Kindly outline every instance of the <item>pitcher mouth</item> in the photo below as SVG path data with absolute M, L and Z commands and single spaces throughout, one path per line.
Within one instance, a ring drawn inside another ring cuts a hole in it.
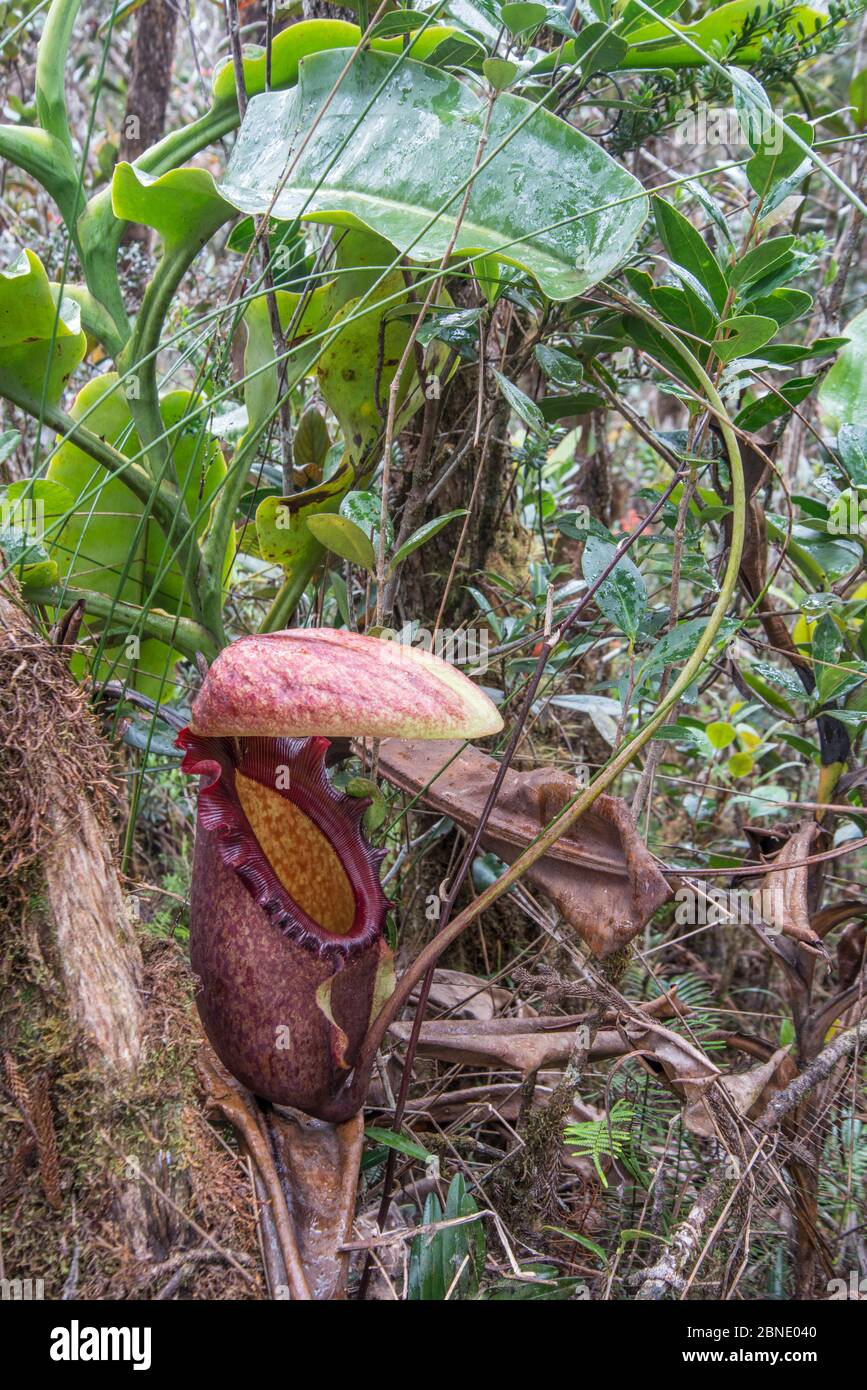
M 369 802 L 343 794 L 332 785 L 323 762 L 331 741 L 324 737 L 296 738 L 264 737 L 201 737 L 187 728 L 175 740 L 185 753 L 181 770 L 201 777 L 197 817 L 202 830 L 214 834 L 221 859 L 236 874 L 271 921 L 287 936 L 321 957 L 339 961 L 357 953 L 382 935 L 388 904 L 380 884 L 379 869 L 385 853 L 369 845 L 360 826 Z

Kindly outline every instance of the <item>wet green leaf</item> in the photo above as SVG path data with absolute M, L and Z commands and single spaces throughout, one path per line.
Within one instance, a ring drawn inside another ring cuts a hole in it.
M 435 338 L 458 351 L 465 360 L 475 360 L 478 348 L 479 334 L 478 326 L 483 315 L 483 309 L 462 309 L 430 312 L 417 334 L 417 341 L 424 347 Z
M 540 344 L 533 351 L 537 361 L 548 379 L 563 387 L 575 387 L 583 380 L 583 363 L 568 351 Z
M 825 377 L 818 394 L 819 402 L 832 427 L 844 424 L 867 425 L 867 309 L 864 309 L 845 326 L 844 332 L 850 341 L 842 350 Z
M 646 659 L 642 668 L 642 676 L 653 672 L 657 672 L 666 666 L 686 661 L 695 650 L 707 625 L 706 618 L 695 618 L 680 623 L 658 641 Z M 737 626 L 732 620 L 726 620 L 721 626 L 717 640 L 725 640 L 729 632 Z
M 690 272 L 706 290 L 717 310 L 721 311 L 726 303 L 727 293 L 726 279 L 712 252 L 699 232 L 686 217 L 671 205 L 658 197 L 653 198 L 654 215 L 661 240 L 672 260 Z
M 28 397 L 38 404 L 44 397 L 47 404 L 56 404 L 69 378 L 86 353 L 86 338 L 80 327 L 79 308 L 72 299 L 59 297 L 58 289 L 50 284 L 42 264 L 32 251 L 26 250 L 6 271 L 0 271 L 0 393 L 14 399 Z
M 367 491 L 356 490 L 349 492 L 340 504 L 339 514 L 357 525 L 372 542 L 374 549 L 378 546 L 382 515 L 382 501 L 378 494 Z M 386 546 L 390 548 L 393 542 L 393 530 L 390 518 L 386 516 L 385 523 L 385 536 Z
M 544 436 L 546 432 L 545 420 L 538 405 L 533 401 L 518 387 L 497 370 L 493 368 L 493 375 L 502 394 L 512 410 L 534 434 Z
M 601 584 L 595 595 L 595 602 L 602 613 L 624 634 L 634 640 L 638 633 L 647 608 L 647 593 L 643 578 L 628 554 L 623 554 L 612 572 Z M 583 575 L 588 584 L 592 584 L 611 562 L 616 552 L 616 546 L 591 533 L 586 539 L 582 563 Z
M 839 429 L 837 439 L 837 450 L 841 461 L 849 479 L 855 487 L 867 487 L 867 425 L 844 424 Z
M 842 639 L 839 629 L 831 616 L 825 613 L 813 630 L 811 650 L 819 700 L 823 702 L 829 699 L 845 675 L 837 669 Z
M 356 59 L 324 114 L 322 108 L 346 62 L 343 52 L 313 54 L 302 66 L 297 88 L 264 94 L 250 102 L 220 193 L 241 210 L 344 226 L 371 228 L 418 262 L 440 258 L 451 240 L 464 183 L 472 173 L 486 106 L 455 77 L 408 60 L 398 67 L 382 53 L 364 53 Z M 647 213 L 647 202 L 638 182 L 574 127 L 516 97 L 506 94 L 496 101 L 491 119 L 485 166 L 478 172 L 454 250 L 489 251 L 531 273 L 549 298 L 565 299 L 589 287 L 616 266 L 628 252 Z

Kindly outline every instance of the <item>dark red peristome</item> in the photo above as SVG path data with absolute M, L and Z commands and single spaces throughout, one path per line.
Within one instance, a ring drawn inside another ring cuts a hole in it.
M 186 750 L 182 770 L 201 776 L 191 899 L 191 963 L 200 983 L 196 1002 L 208 1037 L 227 1069 L 256 1095 L 315 1115 L 326 1108 L 346 1077 L 371 1018 L 380 969 L 389 953 L 382 934 L 387 904 L 377 874 L 382 855 L 366 843 L 359 827 L 366 803 L 339 793 L 331 784 L 323 765 L 328 739 L 204 739 L 184 729 L 176 741 Z M 234 784 L 238 772 L 276 791 L 299 807 L 330 841 L 352 885 L 356 904 L 354 924 L 346 936 L 333 935 L 305 914 L 282 885 L 245 817 Z M 276 787 L 277 766 L 290 770 L 287 789 Z
M 198 800 L 198 825 L 216 834 L 222 861 L 236 872 L 268 917 L 283 932 L 320 955 L 333 958 L 346 957 L 381 934 L 387 906 L 378 875 L 383 853 L 370 846 L 361 832 L 361 822 L 369 801 L 344 795 L 332 786 L 323 762 L 330 744 L 327 738 L 229 738 L 209 739 L 198 737 L 186 729 L 179 734 L 177 744 L 186 750 L 180 770 L 202 777 Z M 282 885 L 249 825 L 234 787 L 237 772 L 270 788 L 302 810 L 331 843 L 353 887 L 356 902 L 355 919 L 351 931 L 345 935 L 332 934 L 307 915 Z M 288 787 L 277 787 L 277 769 L 286 769 Z

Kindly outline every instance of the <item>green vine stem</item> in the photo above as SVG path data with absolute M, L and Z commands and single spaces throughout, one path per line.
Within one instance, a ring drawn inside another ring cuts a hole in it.
M 86 589 L 54 586 L 47 588 L 31 588 L 26 591 L 26 600 L 37 605 L 50 605 L 57 608 L 81 602 L 86 613 L 109 623 L 115 622 L 125 633 L 138 632 L 143 636 L 156 638 L 168 646 L 181 651 L 191 661 L 200 653 L 209 661 L 214 660 L 220 649 L 212 634 L 204 627 L 190 619 L 157 610 L 144 608 L 132 603 Z
M 290 574 L 286 578 L 277 593 L 271 606 L 259 630 L 264 633 L 278 631 L 284 628 L 290 620 L 298 605 L 306 587 L 325 553 L 324 548 L 317 541 L 306 561 Z
M 65 93 L 66 61 L 70 45 L 74 23 L 81 5 L 81 0 L 54 0 L 47 16 L 37 52 L 35 93 L 37 113 L 40 126 L 63 145 L 72 157 L 73 149 L 69 128 Z
M 167 246 L 145 293 L 132 335 L 117 361 L 122 376 L 136 380 L 138 395 L 127 398 L 156 486 L 161 490 L 167 481 L 177 499 L 174 533 L 184 537 L 179 547 L 179 556 L 190 600 L 197 618 L 203 618 L 206 601 L 212 587 L 206 561 L 199 546 L 178 481 L 171 448 L 160 409 L 157 375 L 157 359 L 163 326 L 177 288 L 202 246 L 227 219 L 230 209 L 216 213 L 193 241 Z M 220 610 L 222 606 L 222 559 L 217 559 L 217 581 L 220 588 Z
M 77 248 L 76 218 L 82 202 L 77 174 L 71 156 L 63 144 L 48 132 L 34 127 L 25 127 L 3 124 L 0 128 L 0 158 L 21 168 L 45 188 L 56 204 Z

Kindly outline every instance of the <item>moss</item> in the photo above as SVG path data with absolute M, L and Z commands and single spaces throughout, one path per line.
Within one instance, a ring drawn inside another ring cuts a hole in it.
M 0 1224 L 7 1277 L 44 1278 L 46 1298 L 59 1299 L 72 1267 L 77 1268 L 75 1297 L 114 1298 L 149 1295 L 151 1272 L 171 1253 L 200 1243 L 198 1233 L 152 1191 L 146 1177 L 220 1242 L 258 1262 L 247 1175 L 202 1116 L 200 1087 L 194 1064 L 201 1037 L 193 1000 L 193 978 L 179 946 L 159 938 L 143 940 L 148 1004 L 144 1057 L 133 1082 L 122 1087 L 82 1061 L 57 998 L 39 987 L 29 974 L 30 964 L 17 933 L 12 945 L 14 987 L 6 989 L 0 1014 L 0 1039 L 26 1081 L 46 1073 L 58 1149 L 63 1205 L 56 1213 L 45 1200 L 34 1151 L 17 1164 L 14 1157 L 25 1130 L 18 1108 L 10 1104 L 0 1118 L 0 1149 L 7 1180 L 0 1194 Z M 211 1298 L 250 1296 L 250 1289 L 230 1266 L 196 1264 L 187 1296 Z M 130 1249 L 130 1211 L 141 1208 L 145 1248 Z

